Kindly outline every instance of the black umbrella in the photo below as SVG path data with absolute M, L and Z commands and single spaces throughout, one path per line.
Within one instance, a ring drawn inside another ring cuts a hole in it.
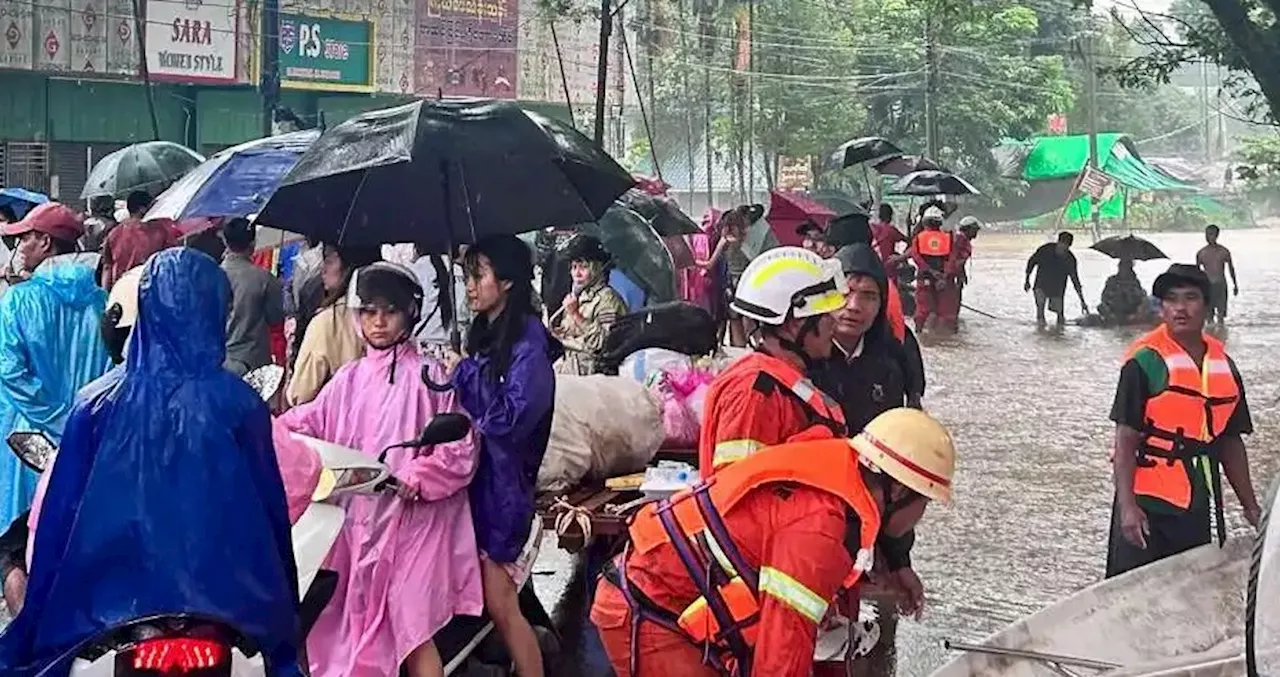
M 926 170 L 939 170 L 943 168 L 931 159 L 921 156 L 904 155 L 895 157 L 886 158 L 873 164 L 876 171 L 883 175 L 894 176 L 903 176 L 914 172 Z
M 829 165 L 834 168 L 845 168 L 866 163 L 883 160 L 895 156 L 900 155 L 904 152 L 890 141 L 880 137 L 865 137 L 851 140 L 843 144 L 830 154 L 828 161 Z
M 932 195 L 979 195 L 980 191 L 962 178 L 949 172 L 934 170 L 923 170 L 910 173 L 902 177 L 891 186 L 887 193 L 897 195 L 927 196 Z
M 583 135 L 565 124 L 507 102 L 466 98 L 451 98 L 422 101 L 361 114 L 326 131 L 299 160 L 259 215 L 261 222 L 336 244 L 374 245 L 395 242 L 414 242 L 435 253 L 494 234 L 516 234 L 550 226 L 566 226 L 597 220 L 634 182 L 633 177 Z
M 164 141 L 151 141 L 132 145 L 104 156 L 92 169 L 86 181 L 80 197 L 85 199 L 106 195 L 122 198 L 135 191 L 145 191 L 154 197 L 202 163 L 205 158 L 182 145 Z
M 1124 236 L 1112 236 L 1104 238 L 1093 244 L 1091 248 L 1115 259 L 1129 259 L 1137 261 L 1144 261 L 1168 258 L 1157 246 L 1145 239 L 1131 235 Z
M 579 232 L 597 237 L 612 257 L 615 265 L 630 276 L 644 288 L 649 298 L 649 304 L 676 300 L 678 296 L 676 288 L 675 269 L 670 252 L 649 221 L 633 210 L 615 206 L 607 211 L 596 223 L 582 224 L 577 227 Z
M 634 212 L 647 221 L 661 237 L 697 234 L 701 232 L 697 223 L 684 213 L 676 202 L 669 197 L 654 195 L 637 188 L 633 188 L 626 191 L 617 201 L 620 206 Z

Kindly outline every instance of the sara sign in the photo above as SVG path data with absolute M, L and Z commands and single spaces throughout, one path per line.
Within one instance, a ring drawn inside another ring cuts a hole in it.
M 374 90 L 373 74 L 374 30 L 370 22 L 361 20 L 288 14 L 282 13 L 280 17 L 279 58 L 282 86 L 291 88 L 335 91 L 370 92 Z
M 236 81 L 237 27 L 238 2 L 225 0 L 148 0 L 146 13 L 147 23 L 145 38 L 147 64 L 152 78 L 185 82 L 223 83 Z

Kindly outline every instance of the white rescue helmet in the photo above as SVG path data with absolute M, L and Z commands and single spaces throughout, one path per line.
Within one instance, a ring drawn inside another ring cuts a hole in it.
M 121 329 L 131 328 L 136 324 L 138 316 L 138 301 L 140 282 L 145 266 L 141 265 L 131 269 L 122 275 L 113 285 L 108 295 L 107 307 L 118 304 L 121 309 L 121 317 L 115 322 L 115 327 Z
M 906 487 L 934 501 L 950 503 L 952 495 L 952 483 L 955 467 L 955 449 L 951 436 L 944 426 L 925 412 L 910 408 L 896 408 L 884 412 L 871 421 L 851 442 L 862 463 L 878 472 L 882 472 Z
M 738 282 L 730 308 L 739 314 L 767 325 L 781 325 L 790 317 L 799 319 L 831 313 L 841 309 L 845 302 L 845 278 L 841 273 L 838 261 L 824 259 L 815 253 L 799 247 L 779 247 L 764 252 L 751 261 Z

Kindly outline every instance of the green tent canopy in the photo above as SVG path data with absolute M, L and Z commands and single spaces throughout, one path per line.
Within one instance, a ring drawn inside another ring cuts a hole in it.
M 1104 133 L 1097 136 L 1100 169 L 1123 187 L 1114 196 L 1099 206 L 1100 216 L 1105 219 L 1123 219 L 1125 207 L 1125 192 L 1193 192 L 1198 190 L 1195 186 L 1179 181 L 1142 160 L 1130 136 L 1118 133 Z M 1089 162 L 1089 137 L 1084 135 L 1034 137 L 1024 142 L 1006 141 L 1004 145 L 1018 145 L 1019 154 L 1006 154 L 1014 157 L 1025 154 L 1019 178 L 1029 182 L 1056 181 L 1076 178 Z M 1090 200 L 1086 197 L 1079 197 L 1068 206 L 1065 217 L 1069 221 L 1087 221 L 1090 217 Z

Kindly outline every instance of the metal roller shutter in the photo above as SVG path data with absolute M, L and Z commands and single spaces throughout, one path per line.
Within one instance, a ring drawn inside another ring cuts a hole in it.
M 19 187 L 42 192 L 48 190 L 48 146 L 43 142 L 9 142 L 5 144 L 3 185 L 11 187 Z

